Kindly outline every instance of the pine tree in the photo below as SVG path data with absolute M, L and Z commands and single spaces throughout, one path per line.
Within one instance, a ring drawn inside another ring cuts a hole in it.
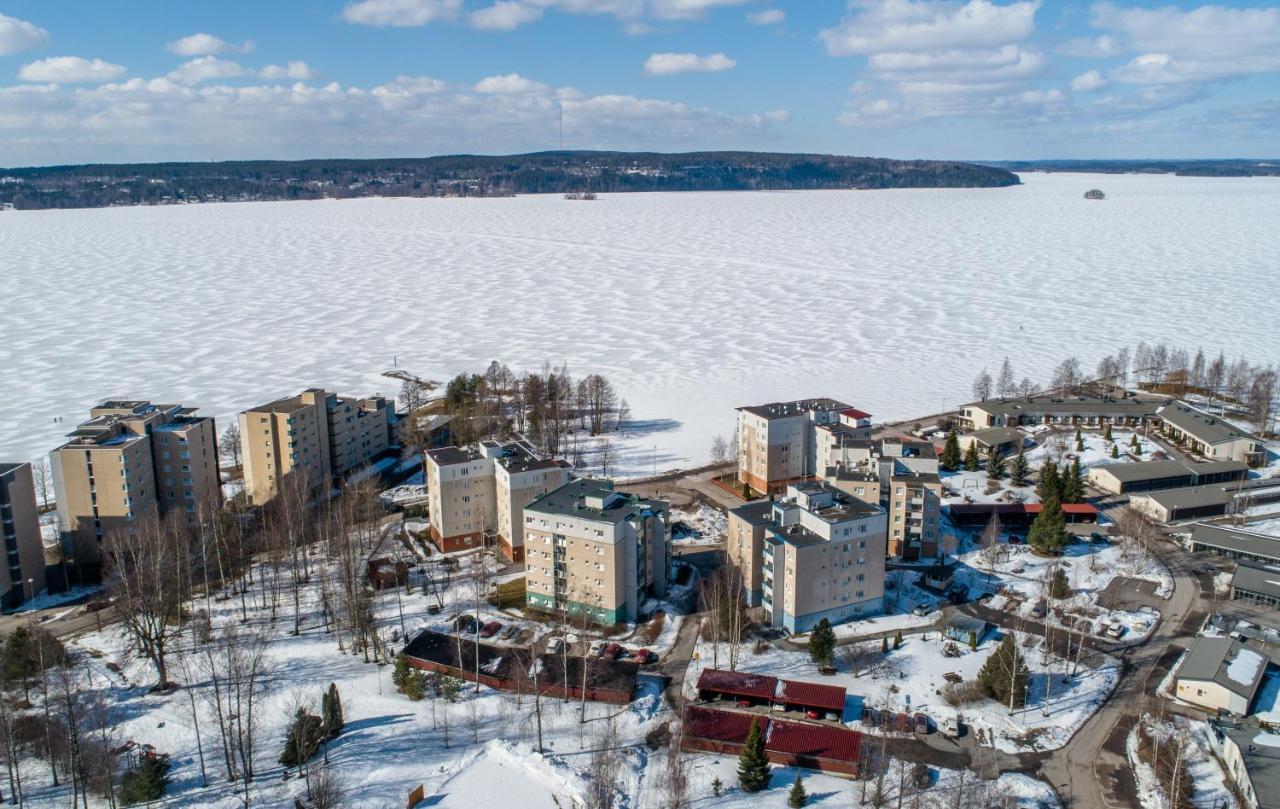
M 962 463 L 962 456 L 958 441 L 958 433 L 953 427 L 948 434 L 940 460 L 943 467 L 950 471 L 954 471 L 958 470 Z
M 1080 427 L 1077 427 L 1074 438 L 1076 443 L 1079 444 L 1083 441 L 1082 431 Z
M 1085 447 L 1082 437 L 1077 436 L 1075 443 L 1075 451 L 1078 453 L 1084 453 Z
M 1069 471 L 1062 476 L 1062 503 L 1079 503 L 1084 501 L 1084 488 L 1081 468 L 1079 458 L 1075 458 Z
M 1137 456 L 1141 456 L 1143 451 L 1141 443 L 1135 441 L 1133 448 L 1133 453 Z
M 1112 427 L 1109 421 L 1105 426 L 1103 436 L 1104 440 L 1108 442 L 1112 442 L 1113 440 Z
M 425 694 L 426 680 L 424 673 L 409 666 L 406 656 L 402 652 L 397 655 L 394 665 L 392 676 L 392 681 L 398 690 L 412 701 L 420 701 Z M 339 718 L 341 718 L 341 707 L 339 703 Z
M 808 797 L 801 778 L 798 774 L 788 794 L 788 800 L 787 805 L 793 809 L 799 809 L 807 804 Z
M 965 452 L 963 462 L 965 471 L 977 471 L 980 465 L 980 461 L 976 441 L 971 441 Z
M 984 664 L 978 675 L 978 680 L 986 694 L 1007 707 L 1021 707 L 1025 705 L 1029 680 L 1029 671 L 1011 632 L 1005 636 L 1001 643 Z
M 986 461 L 986 470 L 988 479 L 994 481 L 1001 479 L 1004 475 L 1005 471 L 1005 460 L 1002 454 L 993 445 L 988 451 Z
M 311 758 L 317 750 L 322 737 L 322 721 L 320 717 L 308 714 L 304 709 L 299 708 L 288 731 L 284 750 L 279 758 L 279 762 L 287 767 L 298 766 Z
M 811 634 L 809 645 L 809 652 L 812 662 L 820 666 L 830 665 L 833 657 L 836 641 L 835 634 L 827 618 L 822 618 Z
M 1119 457 L 1118 445 L 1112 444 L 1110 451 L 1110 457 L 1114 459 L 1120 458 Z
M 745 744 L 739 758 L 738 775 L 740 787 L 746 792 L 753 793 L 761 791 L 768 787 L 772 774 L 764 746 L 764 739 L 757 720 L 753 719 Z
M 342 731 L 345 723 L 341 698 L 335 683 L 331 683 L 322 700 L 322 716 L 323 726 L 322 731 L 325 739 L 335 739 Z
M 1055 463 L 1047 460 L 1040 469 L 1036 491 L 1037 495 L 1042 502 L 1053 497 L 1060 497 L 1061 482 L 1059 476 L 1059 471 Z
M 128 805 L 158 801 L 163 795 L 164 789 L 169 781 L 167 774 L 171 764 L 168 755 L 144 754 L 138 762 L 138 766 L 125 772 L 121 778 L 120 799 L 123 804 Z
M 1130 446 L 1135 448 L 1139 446 L 1139 441 L 1138 437 L 1136 433 L 1131 435 Z
M 1029 474 L 1029 465 L 1022 448 L 1020 447 L 1018 452 L 1014 457 L 1010 465 L 1009 472 L 1011 484 L 1018 487 L 1027 485 Z
M 1072 593 L 1065 570 L 1060 567 L 1055 567 L 1050 584 L 1050 595 L 1056 599 L 1062 599 L 1067 597 Z
M 882 654 L 887 654 L 889 651 L 889 644 L 888 637 L 886 636 L 882 638 Z
M 717 775 L 713 780 L 711 785 L 714 797 L 720 797 L 723 789 L 723 782 Z
M 1033 522 L 1027 537 L 1028 545 L 1041 554 L 1050 555 L 1059 555 L 1067 544 L 1067 533 L 1060 503 L 1058 497 L 1054 496 L 1043 502 L 1041 510 Z
M 903 636 L 900 628 L 895 634 L 893 644 L 893 649 L 896 650 L 900 649 L 903 642 Z

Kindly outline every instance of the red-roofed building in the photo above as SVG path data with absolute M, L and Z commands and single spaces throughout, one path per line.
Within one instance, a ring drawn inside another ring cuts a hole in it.
M 827 772 L 835 772 L 851 775 L 856 772 L 862 734 L 846 728 L 774 719 L 770 724 L 765 746 L 771 762 L 787 766 L 797 766 Z
M 998 515 L 1003 525 L 1028 525 L 1040 512 L 1043 506 L 1038 503 L 1021 504 L 1017 503 L 981 503 L 963 504 L 957 503 L 948 507 L 952 520 L 958 524 L 973 525 L 986 525 L 993 513 Z M 1065 521 L 1069 523 L 1097 523 L 1098 511 L 1096 507 L 1087 503 L 1061 505 Z
M 770 722 L 768 716 L 758 716 L 744 712 L 734 712 L 690 705 L 685 708 L 683 719 L 683 736 L 686 748 L 725 755 L 736 755 L 740 753 L 754 721 L 759 723 L 762 732 L 767 734 Z
M 780 680 L 774 702 L 790 710 L 833 712 L 839 716 L 843 715 L 846 698 L 846 690 L 842 687 L 787 680 Z
M 707 702 L 724 699 L 736 700 L 743 699 L 754 705 L 767 705 L 771 703 L 777 691 L 778 679 L 770 676 L 715 669 L 704 669 L 700 674 L 697 686 L 700 700 Z

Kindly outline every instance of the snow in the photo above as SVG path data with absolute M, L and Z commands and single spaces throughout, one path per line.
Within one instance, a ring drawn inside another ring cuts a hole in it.
M 1234 809 L 1238 806 L 1230 780 L 1214 751 L 1207 722 L 1180 717 L 1173 717 L 1159 722 L 1146 714 L 1140 720 L 1157 738 L 1168 739 L 1183 731 L 1192 747 L 1185 756 L 1186 771 L 1192 781 L 1192 806 Z M 1150 764 L 1138 758 L 1138 730 L 1135 726 L 1126 737 L 1126 754 L 1138 786 L 1137 793 L 1139 804 L 1145 809 L 1167 809 L 1169 802 Z
M 673 509 L 671 515 L 675 529 L 673 533 L 673 542 L 678 545 L 695 546 L 711 546 L 721 544 L 726 536 L 727 524 L 727 514 L 723 510 L 699 502 L 694 509 Z
M 95 594 L 102 592 L 102 586 L 77 586 L 60 593 L 50 594 L 44 589 L 33 598 L 24 602 L 9 612 L 18 613 L 51 608 L 84 600 Z M 41 621 L 46 620 L 47 616 L 42 616 Z
M 1246 686 L 1252 685 L 1259 672 L 1265 664 L 1265 659 L 1260 653 L 1243 647 L 1229 664 L 1226 672 L 1229 679 Z
M 1076 451 L 1075 432 L 1070 430 L 1056 432 L 1035 448 L 1026 452 L 1026 456 L 1032 468 L 1038 468 L 1050 459 L 1057 459 L 1059 463 L 1079 456 L 1082 469 L 1111 464 L 1130 462 L 1135 460 L 1127 454 L 1131 449 L 1130 442 L 1136 433 L 1117 429 L 1113 433 L 1113 442 L 1104 441 L 1102 432 L 1085 430 L 1080 433 L 1085 449 L 1081 452 Z M 1150 460 L 1152 451 L 1160 448 L 1153 440 L 1138 434 L 1138 439 L 1143 449 L 1139 460 Z M 1119 458 L 1111 458 L 1110 451 L 1113 446 L 1118 447 Z
M 1247 523 L 1241 526 L 1242 529 L 1258 533 L 1266 534 L 1272 536 L 1280 537 L 1280 518 L 1276 518 L 1255 522 Z
M 1124 343 L 1185 342 L 1187 322 L 1232 323 L 1214 335 L 1214 346 L 1258 360 L 1280 355 L 1280 335 L 1266 318 L 1242 318 L 1218 289 L 1246 289 L 1260 301 L 1280 294 L 1280 244 L 1280 179 L 1030 173 L 1012 189 L 614 194 L 593 205 L 566 205 L 557 194 L 495 199 L 404 199 L 218 204 L 5 213 L 1 293 L 6 336 L 0 360 L 15 396 L 0 398 L 0 445 L 6 458 L 35 458 L 55 446 L 101 397 L 118 394 L 184 402 L 227 424 L 242 409 L 318 384 L 345 393 L 394 395 L 400 385 L 380 374 L 393 363 L 439 381 L 501 359 L 517 370 L 537 370 L 547 361 L 609 376 L 630 404 L 637 426 L 622 448 L 623 476 L 706 462 L 713 436 L 732 434 L 736 406 L 820 393 L 845 399 L 883 419 L 923 417 L 966 401 L 975 374 L 1000 360 L 974 346 L 1014 346 L 1015 373 L 1043 383 L 1067 353 L 1078 355 L 1086 368 Z M 797 340 L 796 317 L 753 317 L 745 340 L 743 291 L 768 288 L 770 309 L 822 324 L 820 339 Z M 1083 312 L 1108 317 L 1108 328 L 1073 328 L 1069 348 L 1056 324 L 1077 324 Z M 94 289 L 95 314 L 110 331 L 80 329 L 85 289 Z M 177 288 L 205 305 L 193 310 L 162 305 Z M 1105 205 L 1080 199 L 1091 184 L 1108 190 Z M 855 309 L 831 289 L 857 289 Z M 102 277 L 129 279 L 116 289 L 100 289 Z
M 1280 746 L 1280 734 L 1268 732 L 1261 732 L 1252 739 L 1252 743 L 1262 746 L 1275 748 Z

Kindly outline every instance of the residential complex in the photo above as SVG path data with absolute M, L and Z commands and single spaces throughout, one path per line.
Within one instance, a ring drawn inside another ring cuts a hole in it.
M 45 586 L 45 564 L 36 497 L 31 465 L 26 463 L 0 463 L 0 535 L 3 539 L 6 556 L 5 564 L 0 565 L 0 607 L 10 609 L 42 591 Z
M 425 451 L 424 473 L 427 486 L 431 538 L 442 551 L 450 552 L 478 546 L 488 537 L 495 538 L 507 559 L 517 563 L 524 561 L 524 537 L 522 509 L 536 499 L 568 483 L 571 467 L 563 460 L 541 457 L 528 443 L 484 441 L 475 449 L 448 447 Z
M 1090 469 L 1087 476 L 1090 484 L 1111 494 L 1126 494 L 1232 482 L 1245 479 L 1248 472 L 1248 465 L 1240 461 L 1187 462 L 1176 460 L 1159 460 L 1145 462 L 1104 464 Z
M 750 605 L 763 606 L 769 623 L 799 633 L 810 631 L 823 617 L 835 624 L 876 614 L 882 610 L 885 565 L 887 517 L 885 509 L 846 493 L 829 482 L 813 481 L 789 484 L 782 500 L 752 502 L 729 512 L 727 553 L 743 575 Z
M 155 405 L 147 401 L 115 400 L 104 402 L 90 411 L 91 418 L 68 435 L 69 441 L 51 453 L 60 531 L 78 566 L 95 566 L 100 559 L 101 542 L 115 530 L 131 530 L 139 517 L 152 510 L 161 515 L 178 512 L 193 526 L 217 512 L 222 500 L 214 419 L 197 415 L 195 409 L 176 405 Z
M 1236 427 L 1221 417 L 1211 415 L 1181 402 L 1175 402 L 1158 410 L 1161 432 L 1173 440 L 1205 458 L 1215 460 L 1232 460 L 1246 463 L 1252 466 L 1261 465 L 1265 456 L 1264 446 L 1259 438 Z
M 1130 506 L 1157 521 L 1168 523 L 1192 519 L 1201 519 L 1245 512 L 1251 508 L 1280 502 L 1280 479 L 1274 478 L 1240 480 L 1223 484 L 1214 484 L 1136 493 L 1130 497 Z
M 958 412 L 958 420 L 965 430 L 979 430 L 994 427 L 1043 424 L 1066 426 L 1099 427 L 1105 424 L 1120 426 L 1139 427 L 1155 422 L 1159 409 L 1171 402 L 1170 397 L 1147 393 L 1126 391 L 1115 395 L 1082 395 L 1052 394 L 984 400 L 963 405 Z
M 360 399 L 340 396 L 320 388 L 311 388 L 298 395 L 277 400 L 241 413 L 239 419 L 245 489 L 253 504 L 262 504 L 274 497 L 282 480 L 291 473 L 306 474 L 310 488 L 327 486 L 332 480 L 370 461 L 390 447 L 396 418 L 393 403 L 382 397 Z
M 669 506 L 665 501 L 650 499 L 614 490 L 612 482 L 578 478 L 533 501 L 523 509 L 527 604 L 542 610 L 584 613 L 603 625 L 636 620 L 644 616 L 643 603 L 650 597 L 662 598 L 666 595 L 670 534 Z
M 857 437 L 868 438 L 870 434 L 869 416 L 831 398 L 818 398 L 737 408 L 739 452 L 738 465 L 738 482 L 763 495 L 783 491 L 788 483 L 816 475 L 819 467 L 816 428 L 821 425 L 844 425 L 855 431 Z

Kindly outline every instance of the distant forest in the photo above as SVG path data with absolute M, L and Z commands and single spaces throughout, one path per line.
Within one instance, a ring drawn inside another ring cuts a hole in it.
M 1280 176 L 1280 160 L 1223 159 L 1219 160 L 1048 160 L 1026 161 L 991 161 L 984 164 L 1019 172 L 1040 171 L 1051 172 L 1176 174 L 1180 176 L 1221 177 Z
M 736 152 L 706 152 L 678 154 L 568 151 L 506 156 L 442 156 L 429 158 L 80 165 L 0 169 L 0 208 L 33 209 L 99 207 L 224 201 L 283 200 L 365 197 L 496 196 L 539 193 L 836 189 L 999 187 L 1019 184 L 1015 175 L 1001 168 L 960 162 L 900 160 L 825 155 Z

